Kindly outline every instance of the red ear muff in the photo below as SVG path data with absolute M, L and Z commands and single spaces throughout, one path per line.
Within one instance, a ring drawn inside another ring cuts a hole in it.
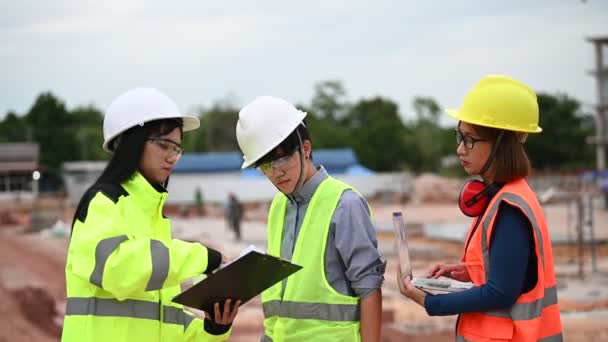
M 459 197 L 459 207 L 464 214 L 471 217 L 476 217 L 482 214 L 488 204 L 490 199 L 488 195 L 488 188 L 493 186 L 486 186 L 483 182 L 476 180 L 470 180 L 465 183 L 462 188 Z

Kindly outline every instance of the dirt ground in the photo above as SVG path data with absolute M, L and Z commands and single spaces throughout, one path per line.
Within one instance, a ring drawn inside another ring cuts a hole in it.
M 58 341 L 60 337 L 65 298 L 64 268 L 68 242 L 66 237 L 43 234 L 23 234 L 21 229 L 8 228 L 0 226 L 0 307 L 0 341 Z M 590 254 L 588 248 L 584 250 L 584 269 L 587 281 L 578 281 L 578 259 L 579 251 L 576 246 L 558 245 L 554 247 L 555 260 L 559 283 L 567 284 L 568 288 L 560 292 L 560 304 L 565 337 L 567 341 L 597 341 L 608 340 L 608 297 L 604 289 L 608 289 L 608 244 L 598 245 L 598 263 L 600 271 L 596 277 L 589 277 Z M 455 317 L 428 317 L 423 309 L 399 294 L 396 282 L 394 257 L 389 255 L 383 290 L 383 341 L 452 341 Z M 432 240 L 421 235 L 412 239 L 412 245 L 419 253 L 413 256 L 415 272 L 421 272 L 433 261 L 458 260 L 462 248 L 460 243 Z M 258 341 L 262 330 L 262 315 L 260 301 L 256 298 L 242 308 L 235 322 L 231 341 Z M 418 221 L 439 219 L 448 222 L 453 219 L 452 213 L 446 214 L 442 206 L 420 206 L 409 209 Z M 224 229 L 223 220 L 209 219 L 215 226 L 207 229 L 213 233 L 202 232 L 203 236 L 220 236 L 219 241 L 200 239 L 202 241 L 221 246 L 232 244 L 232 239 L 219 235 L 219 229 Z M 259 222 L 244 222 L 245 238 L 257 242 L 263 240 L 264 228 Z M 199 225 L 198 221 L 185 220 L 175 222 L 174 228 L 185 231 L 188 225 Z M 395 208 L 375 207 L 375 215 L 387 216 Z M 392 235 L 380 232 L 379 239 L 381 244 L 391 244 Z M 606 220 L 597 225 L 607 230 Z
M 0 235 L 0 304 L 0 341 L 57 341 L 60 337 L 63 305 L 65 298 L 65 284 L 64 271 L 67 243 L 65 239 L 51 239 L 24 235 L 14 236 Z

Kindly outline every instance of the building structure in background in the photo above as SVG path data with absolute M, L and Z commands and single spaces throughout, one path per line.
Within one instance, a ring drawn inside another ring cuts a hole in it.
M 228 193 L 232 192 L 243 202 L 266 202 L 272 200 L 277 191 L 269 181 L 253 168 L 242 170 L 242 153 L 236 152 L 186 153 L 174 167 L 168 187 L 169 193 L 167 204 L 172 205 L 192 204 L 196 196 L 195 192 L 200 189 L 206 202 L 213 203 L 224 203 Z M 352 149 L 322 149 L 314 151 L 313 158 L 315 164 L 323 165 L 334 177 L 346 181 L 360 191 L 363 196 L 373 196 L 379 193 L 386 193 L 409 192 L 413 191 L 413 179 L 410 175 L 399 172 L 393 173 L 376 173 L 366 168 L 359 163 Z M 75 205 L 87 188 L 91 185 L 104 169 L 106 162 L 65 162 L 63 166 L 63 178 L 71 204 Z
M 36 143 L 0 143 L 0 199 L 5 200 L 15 200 L 36 198 L 38 194 L 38 181 L 40 177 L 39 166 L 39 145 Z
M 587 38 L 588 41 L 594 44 L 595 54 L 595 68 L 589 72 L 595 77 L 597 90 L 596 119 L 596 132 L 595 136 L 589 138 L 588 142 L 596 145 L 596 170 L 601 171 L 606 169 L 608 144 L 608 36 L 603 37 Z

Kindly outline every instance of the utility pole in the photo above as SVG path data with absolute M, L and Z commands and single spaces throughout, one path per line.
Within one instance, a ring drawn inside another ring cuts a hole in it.
M 579 279 L 584 279 L 584 205 L 582 196 L 577 196 L 575 201 L 577 210 L 577 221 L 576 226 L 577 234 L 578 256 L 578 271 Z
M 587 142 L 596 145 L 596 166 L 598 171 L 606 170 L 606 151 L 608 147 L 608 60 L 608 36 L 602 37 L 590 38 L 586 39 L 593 44 L 595 49 L 595 69 L 588 72 L 595 77 L 597 90 L 597 96 L 598 100 L 596 106 L 596 135 L 588 138 Z

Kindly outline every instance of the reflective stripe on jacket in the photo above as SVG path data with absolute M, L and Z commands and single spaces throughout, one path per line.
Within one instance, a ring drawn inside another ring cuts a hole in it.
M 466 265 L 469 274 L 476 287 L 485 284 L 489 274 L 490 266 L 489 252 L 492 233 L 499 206 L 503 201 L 519 209 L 529 220 L 533 229 L 535 251 L 537 258 L 537 268 L 538 280 L 534 288 L 518 297 L 515 304 L 510 309 L 479 313 L 464 313 L 460 315 L 457 328 L 457 341 L 491 341 L 495 340 L 555 342 L 562 341 L 562 329 L 558 302 L 552 250 L 547 224 L 541 207 L 535 195 L 525 180 L 519 180 L 507 184 L 495 195 L 484 214 L 479 220 L 479 224 L 473 223 L 466 239 L 467 243 L 462 260 Z
M 208 250 L 200 244 L 186 242 L 172 238 L 169 220 L 163 217 L 162 209 L 167 196 L 167 191 L 158 191 L 137 171 L 132 178 L 119 186 L 103 185 L 90 194 L 90 199 L 74 224 L 67 257 L 66 272 L 67 299 L 62 340 L 67 342 L 78 341 L 221 341 L 228 338 L 230 331 L 222 335 L 211 335 L 204 330 L 204 322 L 183 310 L 182 306 L 171 301 L 180 292 L 180 283 L 201 274 L 208 268 Z
M 324 267 L 325 250 L 331 219 L 343 192 L 352 187 L 329 176 L 319 186 L 312 197 L 295 244 L 292 262 L 300 265 L 304 268 L 288 278 L 286 282 L 286 287 L 283 292 L 283 282 L 280 282 L 261 294 L 265 318 L 264 322 L 265 330 L 264 340 L 277 342 L 288 341 L 360 341 L 360 317 L 359 298 L 340 294 L 330 286 L 325 276 Z M 287 201 L 287 197 L 280 192 L 272 202 L 268 222 L 268 252 L 273 255 L 280 256 L 284 219 Z

